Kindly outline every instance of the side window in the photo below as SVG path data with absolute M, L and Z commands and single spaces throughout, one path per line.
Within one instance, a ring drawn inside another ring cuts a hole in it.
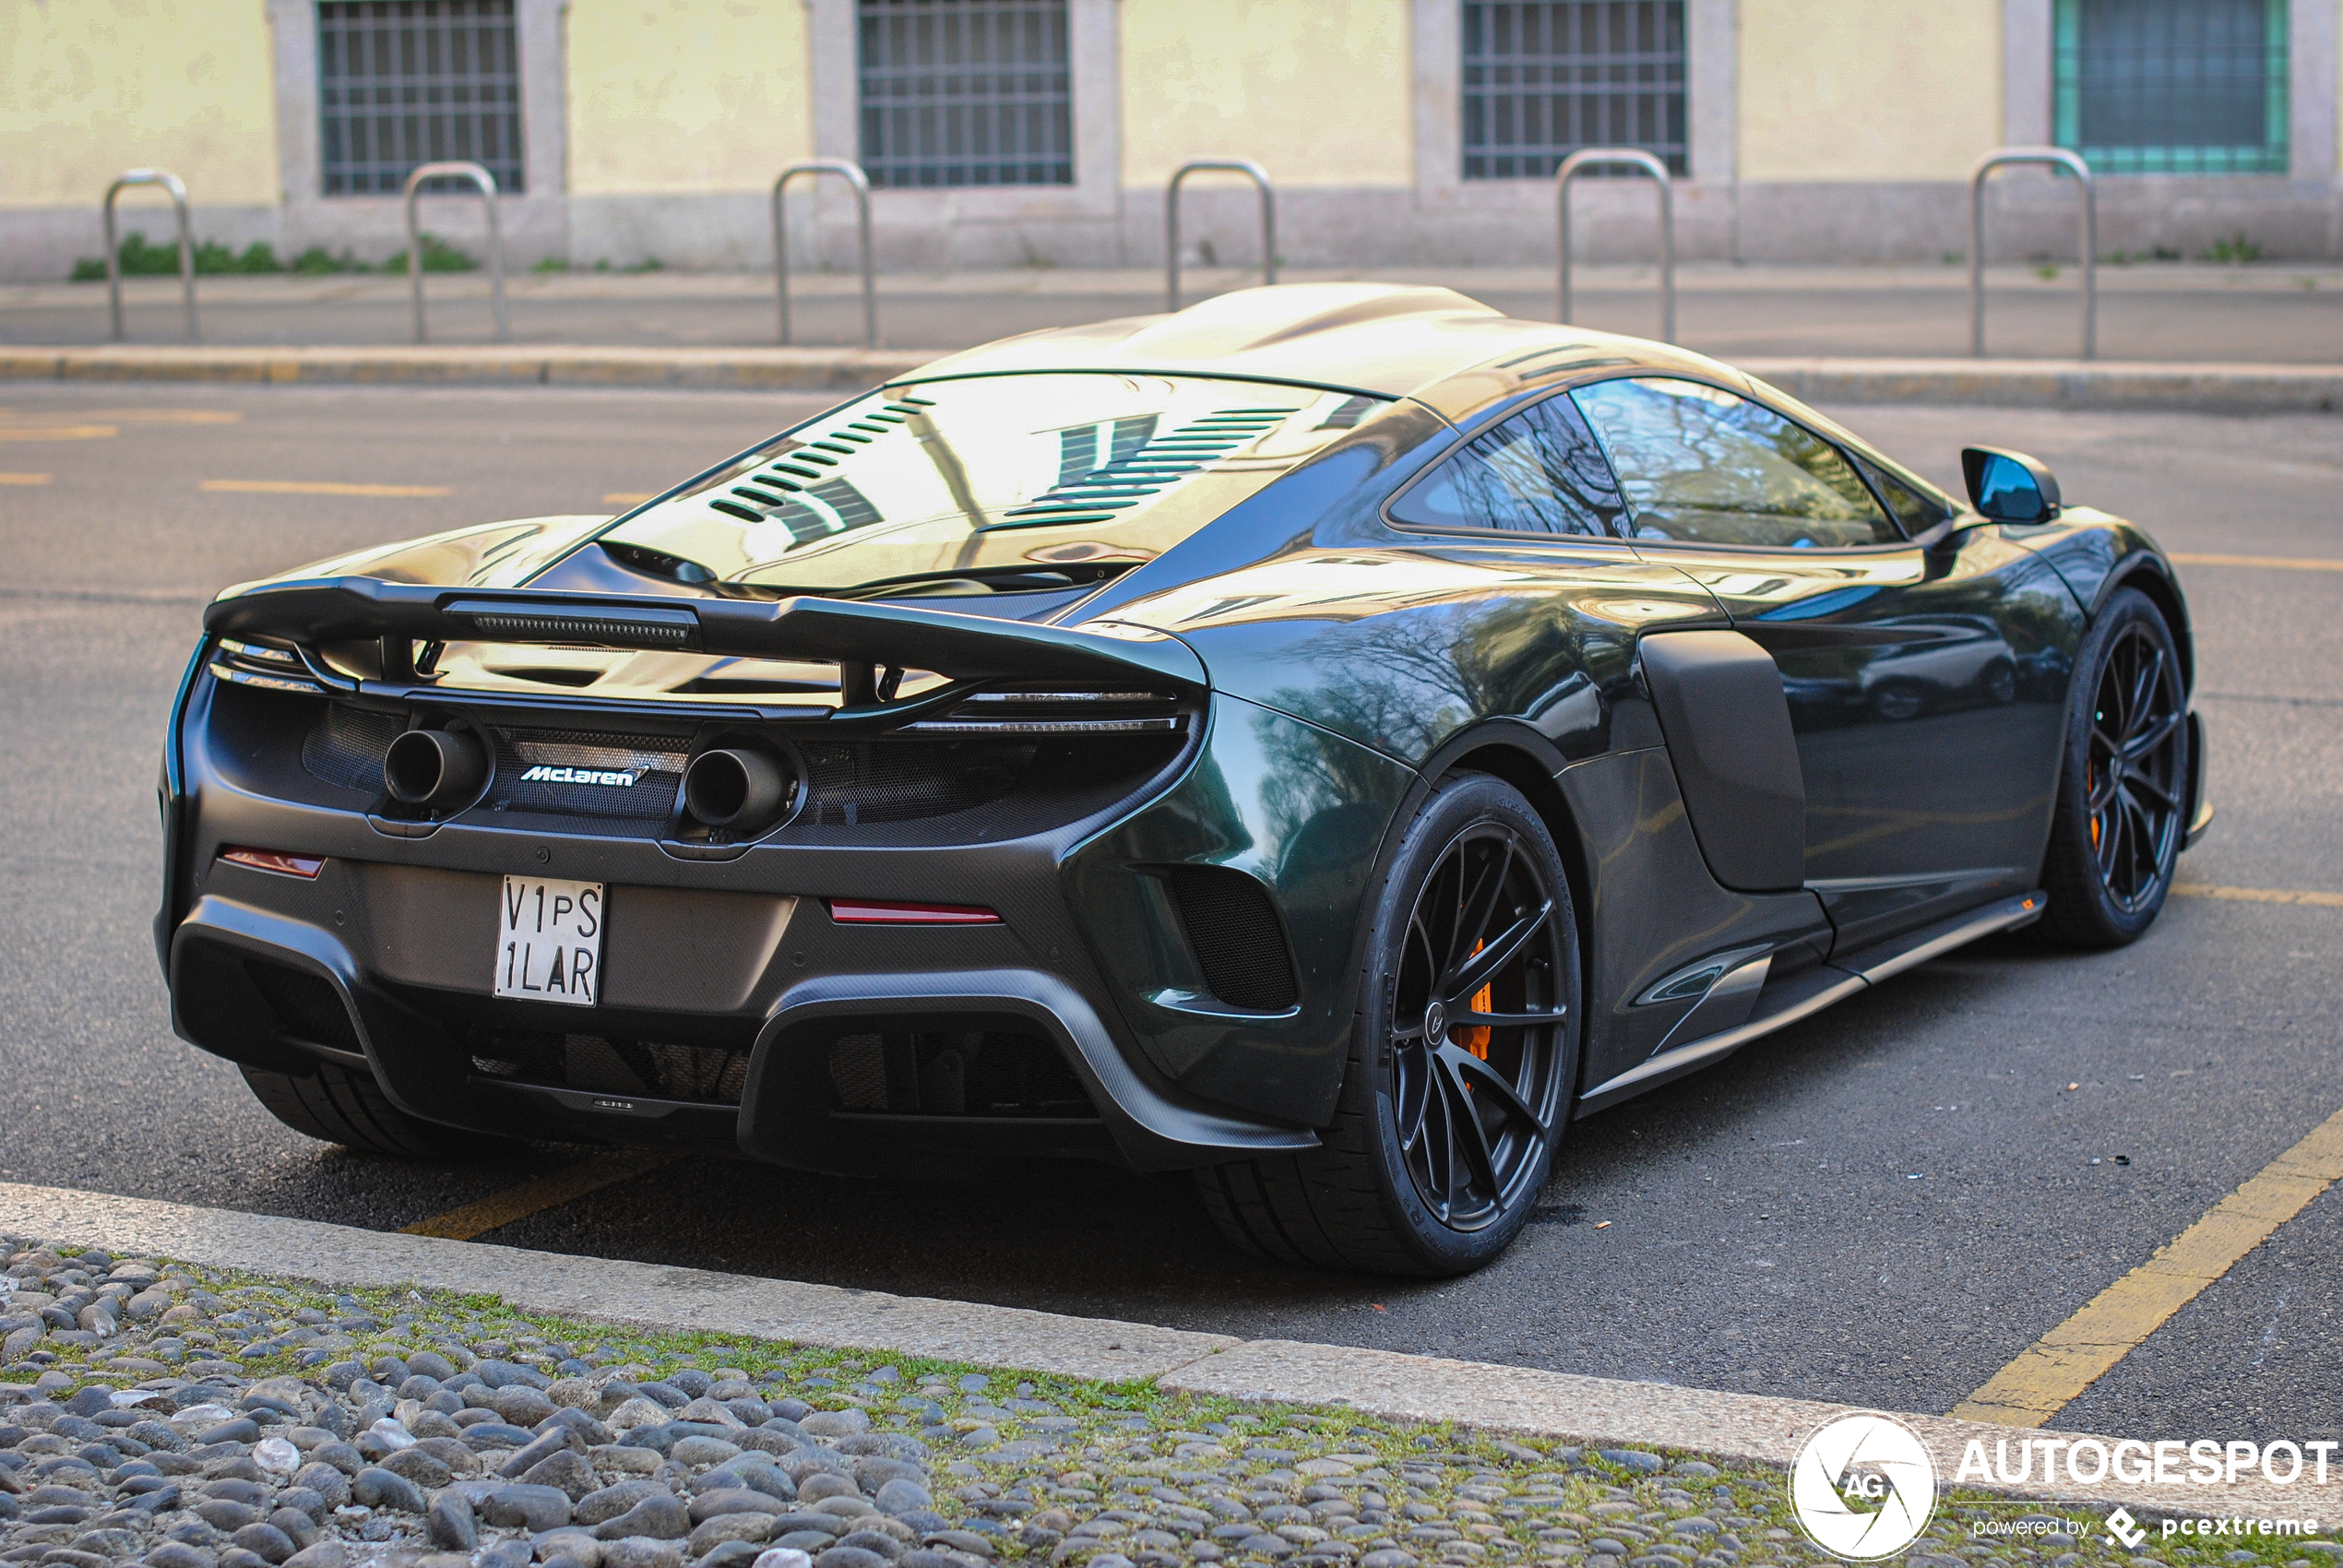
M 1577 410 L 1566 397 L 1552 397 L 1531 406 L 1471 441 L 1395 501 L 1390 511 L 1395 520 L 1420 527 L 1610 537 L 1622 506 L 1600 449 Z
M 1573 393 L 1606 448 L 1631 511 L 1628 531 L 1638 538 L 1782 548 L 1845 547 L 1897 541 L 1901 536 L 1845 457 L 1821 438 L 1758 404 L 1713 387 L 1671 378 L 1645 377 L 1600 383 Z
M 1851 457 L 1909 535 L 1919 535 L 1951 515 L 1944 502 L 1876 463 L 1856 455 Z

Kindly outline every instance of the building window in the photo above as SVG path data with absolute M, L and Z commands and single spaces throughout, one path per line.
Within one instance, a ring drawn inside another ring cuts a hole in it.
M 323 191 L 326 195 L 398 194 L 411 170 L 427 161 L 470 160 L 486 166 L 505 192 L 523 189 L 519 73 L 513 0 L 320 0 L 317 8 Z
M 1071 184 L 1074 180 L 1067 0 L 858 0 L 861 161 L 874 186 L 916 187 Z
M 1547 178 L 1568 153 L 1589 146 L 1634 147 L 1651 151 L 1679 176 L 1686 171 L 1685 31 L 1683 0 L 1466 0 L 1462 6 L 1463 176 L 1468 179 Z
M 2055 42 L 2055 115 L 2058 145 L 2079 151 L 2098 173 L 2285 173 L 2289 165 L 2288 0 L 2057 0 Z

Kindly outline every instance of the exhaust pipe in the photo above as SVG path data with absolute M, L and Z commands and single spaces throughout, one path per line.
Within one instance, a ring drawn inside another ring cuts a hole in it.
M 790 802 L 791 780 L 779 763 L 760 752 L 743 749 L 719 749 L 702 752 L 687 766 L 683 778 L 684 802 L 693 818 L 711 827 L 731 827 L 743 833 L 756 832 L 778 819 Z
M 474 735 L 459 731 L 409 730 L 394 739 L 384 758 L 384 778 L 390 796 L 403 803 L 437 812 L 469 803 L 487 778 L 489 764 L 485 750 Z

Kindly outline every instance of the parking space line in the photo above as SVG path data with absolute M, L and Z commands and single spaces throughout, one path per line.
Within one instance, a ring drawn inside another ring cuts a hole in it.
M 89 423 L 36 426 L 21 426 L 0 424 L 0 442 L 18 442 L 86 440 L 113 438 L 119 434 L 119 428 L 113 424 Z
M 142 424 L 189 424 L 212 425 L 242 422 L 243 414 L 235 411 L 208 409 L 158 408 L 77 410 L 80 419 Z
M 1950 1417 L 2023 1428 L 2040 1428 L 2180 1310 L 2343 1176 L 2343 1111 L 2338 1111 L 2271 1162 L 2138 1267 L 2113 1283 L 2064 1323 L 2050 1331 L 1951 1411 Z
M 2169 558 L 2175 563 L 2184 564 L 2234 566 L 2285 570 L 2343 571 L 2343 559 L 2321 558 L 2290 558 L 2218 553 L 2171 552 Z
M 303 494 L 397 498 L 419 498 L 446 496 L 451 491 L 444 486 L 352 483 L 343 482 L 239 480 L 205 480 L 199 486 L 205 492 Z
M 53 477 L 47 473 L 16 472 L 0 472 L 0 485 L 35 486 L 49 484 Z
M 674 1162 L 679 1157 L 672 1154 L 630 1152 L 588 1160 L 537 1177 L 487 1197 L 401 1228 L 401 1232 L 468 1241 L 515 1221 L 554 1207 Z
M 2174 883 L 2169 891 L 2175 897 L 2208 898 L 2218 900 L 2343 908 L 2343 893 L 2319 891 L 2242 887 L 2204 884 Z

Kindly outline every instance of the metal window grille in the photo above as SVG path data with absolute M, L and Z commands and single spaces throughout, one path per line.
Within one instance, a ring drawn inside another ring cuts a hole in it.
M 505 192 L 523 189 L 519 77 L 513 0 L 320 0 L 317 8 L 323 191 L 327 195 L 398 193 L 414 167 L 434 160 L 472 160 L 487 167 Z
M 900 187 L 1070 184 L 1074 179 L 1066 0 L 858 0 L 862 164 L 874 186 Z
M 1650 150 L 1676 174 L 1686 172 L 1685 35 L 1683 0 L 1467 0 L 1463 6 L 1463 176 L 1468 179 L 1547 178 L 1570 152 L 1589 146 L 1628 146 Z
M 2055 114 L 2058 145 L 2079 151 L 2097 172 L 2209 174 L 2285 173 L 2289 168 L 2288 0 L 2058 0 L 2055 20 Z

